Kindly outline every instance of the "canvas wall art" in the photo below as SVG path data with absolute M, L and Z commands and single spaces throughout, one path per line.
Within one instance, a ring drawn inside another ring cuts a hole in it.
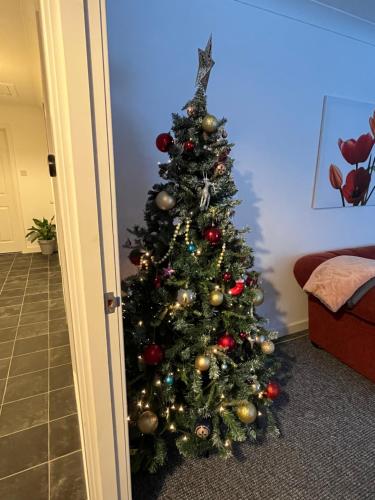
M 369 205 L 375 205 L 375 116 L 375 104 L 362 102 L 336 97 L 326 96 L 324 99 L 321 130 L 314 188 L 313 208 L 357 207 Z

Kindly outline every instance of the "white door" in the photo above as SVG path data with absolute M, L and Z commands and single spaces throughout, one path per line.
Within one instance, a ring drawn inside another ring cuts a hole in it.
M 121 296 L 119 272 L 118 247 L 112 142 L 106 35 L 105 0 L 65 0 L 61 2 L 39 0 L 42 44 L 45 58 L 45 72 L 50 116 L 52 141 L 55 153 L 57 174 L 54 184 L 59 226 L 63 233 L 64 261 L 64 285 L 69 287 L 71 325 L 76 371 L 84 461 L 89 500 L 131 500 L 129 449 L 127 433 L 126 391 L 121 307 L 116 308 L 110 315 L 105 308 L 105 294 L 110 291 L 117 297 Z
M 14 178 L 12 170 L 13 167 L 11 163 L 9 147 L 7 138 L 6 129 L 0 127 L 0 253 L 13 252 L 21 251 L 23 247 L 23 240 L 21 235 L 19 218 L 17 208 L 16 193 L 14 185 Z

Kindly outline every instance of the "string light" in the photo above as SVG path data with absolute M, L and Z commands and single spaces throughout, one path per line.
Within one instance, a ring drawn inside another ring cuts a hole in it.
M 219 411 L 222 412 L 226 409 L 222 406 L 220 406 Z
M 143 322 L 141 319 L 139 322 L 138 320 L 138 325 L 139 327 L 143 326 Z
M 231 441 L 228 439 L 227 439 L 224 444 L 225 447 L 227 448 L 231 446 Z
M 171 426 L 168 428 L 172 431 L 176 430 L 175 429 L 175 425 L 173 423 L 169 425 Z
M 181 405 L 180 404 L 179 411 L 182 412 L 184 411 L 184 407 Z
M 141 393 L 144 394 L 146 394 L 146 389 L 142 389 Z
M 188 438 L 185 434 L 182 439 L 184 440 L 182 441 L 187 441 L 188 439 Z

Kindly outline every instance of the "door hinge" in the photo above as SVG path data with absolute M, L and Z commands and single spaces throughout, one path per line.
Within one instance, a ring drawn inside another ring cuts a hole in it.
M 116 308 L 120 307 L 121 303 L 121 301 L 120 297 L 116 296 L 115 296 L 113 292 L 105 292 L 104 296 L 105 304 L 105 310 L 106 314 L 114 313 Z

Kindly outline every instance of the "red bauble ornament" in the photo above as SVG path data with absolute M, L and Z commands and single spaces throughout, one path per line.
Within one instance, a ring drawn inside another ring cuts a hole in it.
M 186 141 L 183 146 L 185 152 L 192 152 L 194 150 L 195 146 L 194 142 L 190 141 Z
M 270 381 L 267 385 L 265 392 L 266 397 L 267 397 L 272 400 L 276 399 L 279 395 L 281 391 L 280 387 L 278 383 L 274 381 Z
M 156 141 L 156 147 L 162 152 L 167 152 L 173 143 L 174 142 L 172 136 L 168 133 L 162 133 L 157 136 Z
M 236 344 L 236 342 L 232 335 L 225 333 L 225 334 L 221 336 L 218 340 L 217 344 L 222 347 L 229 350 L 233 350 L 235 348 Z
M 130 253 L 129 255 L 129 259 L 134 265 L 138 266 L 140 265 L 142 252 L 141 251 L 137 249 L 133 249 Z
M 147 346 L 146 346 L 143 352 L 142 356 L 145 364 L 150 365 L 156 365 L 160 364 L 164 357 L 164 352 L 162 348 L 158 345 L 156 344 L 151 344 Z
M 212 226 L 204 229 L 203 234 L 204 239 L 208 241 L 211 245 L 215 245 L 219 243 L 221 239 L 221 235 L 222 235 L 220 228 L 219 228 Z
M 249 334 L 246 332 L 241 332 L 240 331 L 239 336 L 242 340 L 246 340 Z
M 161 280 L 160 276 L 156 276 L 154 279 L 154 287 L 156 288 L 160 288 L 161 284 Z
M 244 290 L 244 281 L 242 280 L 237 280 L 235 284 L 228 292 L 229 294 L 233 296 L 237 296 L 241 294 Z
M 223 279 L 223 281 L 228 282 L 232 280 L 232 274 L 229 272 L 224 272 L 222 277 Z

